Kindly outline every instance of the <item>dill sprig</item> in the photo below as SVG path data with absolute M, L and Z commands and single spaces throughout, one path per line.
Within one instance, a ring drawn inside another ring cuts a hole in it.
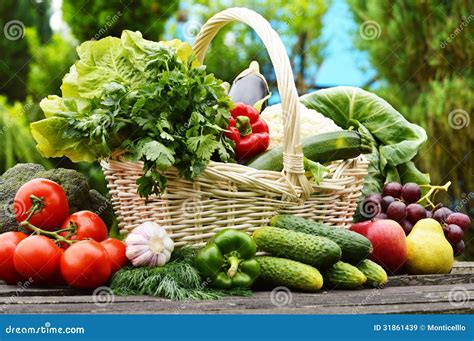
M 193 265 L 193 260 L 196 253 L 196 248 L 187 247 L 175 250 L 172 260 L 163 266 L 151 268 L 125 268 L 116 273 L 112 279 L 111 288 L 115 295 L 147 295 L 161 297 L 173 300 L 212 300 L 221 298 L 227 296 L 250 296 L 252 291 L 240 288 L 228 290 L 218 290 L 209 287 L 209 283 L 201 278 L 197 270 Z

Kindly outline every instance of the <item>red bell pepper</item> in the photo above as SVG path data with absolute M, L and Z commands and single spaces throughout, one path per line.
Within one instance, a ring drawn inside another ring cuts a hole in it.
M 231 116 L 229 123 L 228 132 L 226 132 L 226 136 L 235 142 L 235 152 L 237 161 L 247 160 L 267 150 L 270 142 L 269 129 L 265 121 L 261 119 L 258 111 L 252 106 L 239 102 L 231 112 Z

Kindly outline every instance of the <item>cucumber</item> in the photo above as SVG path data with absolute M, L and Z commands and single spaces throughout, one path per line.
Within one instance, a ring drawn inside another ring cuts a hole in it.
M 257 281 L 265 286 L 275 287 L 280 286 L 284 286 L 290 289 L 299 290 L 309 292 L 315 292 L 321 289 L 323 285 L 323 277 L 317 269 L 308 265 L 288 259 L 274 257 L 262 256 L 260 257 L 255 257 L 260 265 L 261 271 Z
M 383 287 L 387 283 L 388 279 L 387 274 L 381 266 L 374 262 L 370 260 L 366 259 L 359 263 L 357 267 L 367 278 L 366 286 L 375 287 Z
M 337 160 L 354 158 L 364 153 L 372 153 L 371 141 L 356 131 L 350 131 L 346 130 L 344 131 L 323 133 L 306 138 L 302 140 L 303 153 L 306 158 L 315 162 L 324 163 Z M 255 169 L 262 170 L 281 171 L 283 168 L 283 146 L 278 146 L 258 156 L 249 162 L 247 166 Z
M 326 238 L 310 235 L 303 233 L 272 227 L 262 227 L 253 232 L 253 238 L 257 246 L 260 250 L 268 252 L 274 256 L 291 259 L 297 261 L 319 268 L 325 268 L 330 266 L 340 260 L 341 254 L 341 249 L 336 243 Z
M 367 279 L 366 277 L 359 269 L 352 265 L 341 261 L 340 261 L 323 271 L 324 285 L 329 288 L 340 289 L 354 289 L 360 287 L 366 283 Z
M 333 227 L 292 215 L 278 215 L 271 218 L 270 225 L 273 226 L 305 233 L 318 236 L 325 237 L 337 243 L 340 247 L 342 251 L 341 260 L 352 264 L 356 265 L 367 257 L 372 251 L 372 244 L 367 238 L 355 232 L 346 229 Z

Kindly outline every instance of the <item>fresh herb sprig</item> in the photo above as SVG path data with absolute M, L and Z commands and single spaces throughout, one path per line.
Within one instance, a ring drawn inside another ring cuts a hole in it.
M 111 284 L 112 291 L 117 295 L 148 295 L 161 297 L 176 300 L 207 300 L 218 299 L 227 296 L 249 296 L 253 293 L 247 289 L 218 290 L 209 287 L 209 283 L 206 279 L 202 279 L 197 271 L 192 264 L 196 253 L 196 249 L 189 247 L 175 250 L 170 262 L 161 267 L 149 268 L 126 268 L 121 270 L 114 275 Z

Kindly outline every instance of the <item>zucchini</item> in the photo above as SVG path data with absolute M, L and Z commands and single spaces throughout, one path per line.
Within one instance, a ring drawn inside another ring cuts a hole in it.
M 253 232 L 253 238 L 258 248 L 271 254 L 278 257 L 286 258 L 301 262 L 319 268 L 325 268 L 330 266 L 340 260 L 341 254 L 341 249 L 335 242 L 323 237 L 314 236 L 303 233 L 272 227 L 262 227 Z
M 366 136 L 355 131 L 351 131 L 345 130 L 343 131 L 323 133 L 306 138 L 302 140 L 303 152 L 305 157 L 314 162 L 325 163 L 337 160 L 354 158 L 362 154 L 372 152 L 371 142 Z M 282 171 L 283 167 L 283 146 L 281 145 L 255 157 L 246 166 L 256 169 L 261 170 Z
M 375 287 L 383 287 L 387 283 L 388 279 L 387 274 L 381 266 L 374 262 L 370 260 L 366 259 L 361 262 L 356 266 L 367 278 L 366 286 Z
M 341 261 L 339 261 L 323 272 L 324 283 L 325 287 L 329 288 L 340 289 L 354 289 L 360 287 L 366 283 L 367 279 L 366 277 L 359 269 L 352 265 Z
M 337 243 L 340 247 L 342 251 L 341 260 L 356 265 L 369 256 L 372 251 L 372 244 L 367 238 L 360 234 L 346 229 L 333 227 L 292 215 L 277 215 L 272 218 L 269 225 L 281 228 L 309 234 L 317 236 L 325 237 Z
M 284 286 L 291 289 L 309 292 L 315 292 L 321 289 L 323 285 L 323 277 L 317 269 L 306 264 L 287 259 L 274 257 L 262 256 L 260 257 L 256 257 L 256 259 L 260 265 L 261 272 L 258 278 L 258 283 L 266 287 L 271 287 Z

